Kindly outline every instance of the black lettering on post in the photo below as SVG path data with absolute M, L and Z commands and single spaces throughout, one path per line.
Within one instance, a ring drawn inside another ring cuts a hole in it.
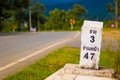
M 88 59 L 89 58 L 88 55 L 88 51 L 84 56 L 84 58 Z
M 90 33 L 92 33 L 92 30 L 90 30 Z
M 95 30 L 93 30 L 93 34 L 96 34 L 98 32 Z
M 96 53 L 91 53 L 91 60 L 92 60 L 95 54 Z
M 95 42 L 95 37 L 93 36 L 89 37 L 91 38 L 90 42 L 93 42 L 91 43 Z

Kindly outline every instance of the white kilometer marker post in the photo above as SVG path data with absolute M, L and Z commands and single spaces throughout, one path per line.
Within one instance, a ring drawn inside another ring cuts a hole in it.
M 80 66 L 81 68 L 90 69 L 99 69 L 99 60 L 100 54 L 101 44 L 102 34 L 103 22 L 93 21 L 91 21 L 85 20 L 83 25 L 82 28 L 81 43 L 81 51 L 80 62 Z

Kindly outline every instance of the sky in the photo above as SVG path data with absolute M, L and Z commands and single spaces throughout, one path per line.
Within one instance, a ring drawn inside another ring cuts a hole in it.
M 68 11 L 66 10 L 72 9 L 74 4 L 76 3 L 81 5 L 85 7 L 87 11 L 87 15 L 86 16 L 90 18 L 91 16 L 91 18 L 98 17 L 101 19 L 104 18 L 110 18 L 110 16 L 111 18 L 110 13 L 109 14 L 106 7 L 108 3 L 115 3 L 113 1 L 115 0 L 40 0 L 40 2 L 44 4 L 47 9 L 45 14 L 48 15 L 49 15 L 49 11 L 53 10 L 55 8 L 59 8 L 61 11 L 62 9 Z M 34 0 L 32 1 L 37 1 L 35 0 Z

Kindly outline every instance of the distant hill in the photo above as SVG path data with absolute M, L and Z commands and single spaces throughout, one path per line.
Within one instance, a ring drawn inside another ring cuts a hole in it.
M 54 10 L 52 9 L 57 8 L 67 10 L 72 8 L 75 3 L 79 4 L 83 6 L 85 6 L 85 7 L 87 11 L 87 15 L 85 16 L 89 19 L 93 19 L 93 20 L 97 18 L 102 20 L 103 19 L 111 18 L 111 17 L 107 11 L 106 9 L 106 5 L 109 3 L 113 3 L 114 0 L 40 0 L 40 2 L 44 4 L 47 9 L 46 13 L 44 14 L 48 15 L 49 13 L 49 11 Z M 33 0 L 33 2 L 35 1 L 37 0 Z

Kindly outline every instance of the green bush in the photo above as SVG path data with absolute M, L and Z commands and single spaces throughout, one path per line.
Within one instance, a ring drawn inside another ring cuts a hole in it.
M 12 23 L 7 20 L 3 20 L 5 21 L 2 21 L 2 25 L 3 27 L 1 32 L 11 32 Z
M 105 21 L 104 24 L 104 28 L 110 28 L 111 26 L 111 24 L 115 24 L 115 21 L 113 20 L 108 20 L 110 21 Z

